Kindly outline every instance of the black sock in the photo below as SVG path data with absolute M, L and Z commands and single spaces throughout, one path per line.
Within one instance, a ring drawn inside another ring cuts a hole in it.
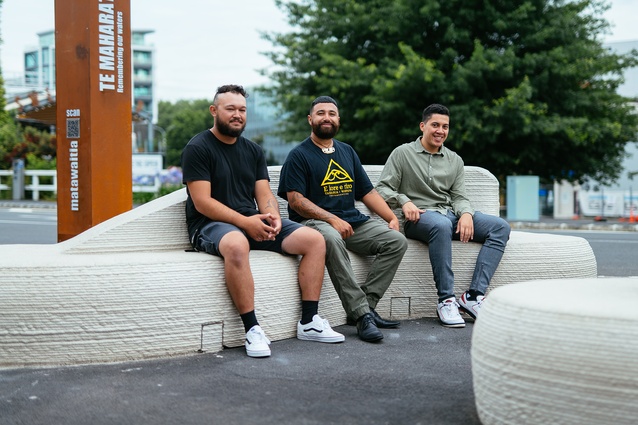
M 473 301 L 475 301 L 476 300 L 478 296 L 483 296 L 484 294 L 482 292 L 470 289 L 469 291 L 468 289 L 468 300 Z
M 253 326 L 258 325 L 258 322 L 256 318 L 255 311 L 253 310 L 251 311 L 240 315 L 240 316 L 243 323 L 244 324 L 245 332 L 248 332 Z
M 310 323 L 313 319 L 314 315 L 316 315 L 318 311 L 318 305 L 319 301 L 306 301 L 302 300 L 302 311 L 301 324 L 305 324 Z

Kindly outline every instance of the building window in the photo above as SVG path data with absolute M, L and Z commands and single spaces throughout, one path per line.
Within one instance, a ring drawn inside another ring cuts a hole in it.
M 152 95 L 150 87 L 146 86 L 144 87 L 135 87 L 134 90 L 134 96 L 137 97 L 144 96 L 148 96 Z
M 33 70 L 38 68 L 38 56 L 37 52 L 30 52 L 26 54 L 25 55 L 25 70 Z

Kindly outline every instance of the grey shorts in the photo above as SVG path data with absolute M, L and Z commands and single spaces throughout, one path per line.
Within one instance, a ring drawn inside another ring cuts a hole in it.
M 219 244 L 222 238 L 228 233 L 232 231 L 239 231 L 248 239 L 251 250 L 265 250 L 285 254 L 282 249 L 282 241 L 294 231 L 304 226 L 288 219 L 282 219 L 282 228 L 280 232 L 273 241 L 265 241 L 259 242 L 251 238 L 241 229 L 229 223 L 212 221 L 204 225 L 200 230 L 195 240 L 194 249 L 198 251 L 202 251 L 214 255 L 222 257 L 219 251 Z

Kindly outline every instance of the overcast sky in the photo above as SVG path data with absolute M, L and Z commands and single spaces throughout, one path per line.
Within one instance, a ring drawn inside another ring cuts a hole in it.
M 275 5 L 274 0 L 131 0 L 131 28 L 155 30 L 154 34 L 148 36 L 156 48 L 155 68 L 156 95 L 159 100 L 174 101 L 180 99 L 210 98 L 219 85 L 233 83 L 249 86 L 264 83 L 268 81 L 257 70 L 271 65 L 270 61 L 260 53 L 272 49 L 272 44 L 260 38 L 260 31 L 273 32 L 286 32 L 288 28 L 284 15 Z M 25 48 L 38 45 L 38 33 L 54 29 L 54 0 L 3 0 L 0 12 L 2 45 L 0 46 L 2 71 L 5 78 L 23 75 L 23 56 Z M 605 42 L 638 40 L 638 0 L 611 0 L 612 6 L 606 16 L 613 26 L 613 34 L 606 37 Z

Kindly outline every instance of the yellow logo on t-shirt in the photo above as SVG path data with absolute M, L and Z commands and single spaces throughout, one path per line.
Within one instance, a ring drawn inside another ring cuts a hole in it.
M 330 196 L 339 196 L 351 193 L 353 189 L 353 181 L 345 169 L 338 165 L 335 161 L 331 159 L 323 181 L 321 184 L 324 190 L 324 194 Z

